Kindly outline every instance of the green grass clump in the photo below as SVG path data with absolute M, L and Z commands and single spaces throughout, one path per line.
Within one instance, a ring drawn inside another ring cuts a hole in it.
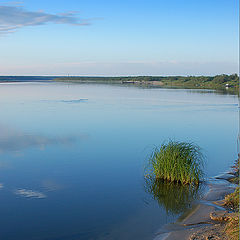
M 196 145 L 192 143 L 180 142 L 170 140 L 168 143 L 162 144 L 160 148 L 156 148 L 149 160 L 150 171 L 150 175 L 154 175 L 156 179 L 162 179 L 167 181 L 180 183 L 183 184 L 198 184 L 201 179 L 203 175 L 202 169 L 203 165 L 203 156 L 200 148 Z

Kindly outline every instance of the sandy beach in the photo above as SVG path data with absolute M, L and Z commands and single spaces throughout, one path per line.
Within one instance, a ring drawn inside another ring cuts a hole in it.
M 233 175 L 232 173 L 226 173 L 212 178 L 205 182 L 207 191 L 201 199 L 193 205 L 193 207 L 181 216 L 176 223 L 166 225 L 158 231 L 154 240 L 185 240 L 192 239 L 190 240 L 213 239 L 222 239 L 220 240 L 228 239 L 222 234 L 224 227 L 223 223 L 214 221 L 210 216 L 213 213 L 227 213 L 226 209 L 221 206 L 223 202 L 225 195 L 232 193 L 235 189 L 237 185 L 229 182 L 228 179 L 232 179 Z

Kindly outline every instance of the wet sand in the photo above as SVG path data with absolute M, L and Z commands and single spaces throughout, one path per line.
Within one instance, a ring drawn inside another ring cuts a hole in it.
M 236 184 L 233 184 L 228 181 L 226 181 L 234 176 L 230 173 L 226 173 L 224 174 L 210 179 L 205 183 L 208 190 L 204 197 L 200 200 L 188 211 L 181 216 L 176 223 L 166 225 L 158 231 L 154 240 L 185 240 L 190 239 L 194 240 L 201 239 L 209 239 L 207 238 L 201 238 L 206 234 L 211 234 L 213 235 L 211 239 L 222 239 L 224 240 L 224 236 L 218 236 L 218 232 L 223 228 L 223 224 L 215 222 L 210 218 L 210 214 L 215 211 L 226 210 L 221 205 L 225 195 L 232 193 L 236 189 Z

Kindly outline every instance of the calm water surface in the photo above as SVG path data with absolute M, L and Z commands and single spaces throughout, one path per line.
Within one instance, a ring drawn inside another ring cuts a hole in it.
M 238 129 L 238 100 L 236 96 L 222 95 L 209 91 L 162 89 L 146 89 L 109 85 L 50 83 L 5 83 L 0 85 L 0 236 L 2 240 L 60 240 L 111 239 L 122 240 L 135 239 L 142 240 L 153 239 L 160 227 L 175 220 L 185 209 L 185 205 L 180 206 L 174 205 L 174 192 L 179 196 L 186 190 L 174 190 L 165 186 L 160 186 L 160 191 L 164 194 L 157 196 L 153 194 L 155 188 L 149 189 L 143 177 L 145 163 L 154 146 L 158 146 L 165 140 L 170 138 L 182 141 L 193 141 L 203 148 L 206 159 L 205 173 L 207 178 L 224 171 L 233 163 L 236 156 L 236 144 Z

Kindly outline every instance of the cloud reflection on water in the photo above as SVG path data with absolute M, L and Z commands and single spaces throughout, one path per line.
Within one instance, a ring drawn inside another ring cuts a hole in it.
M 1 152 L 12 151 L 18 151 L 31 147 L 37 147 L 41 149 L 43 149 L 48 145 L 60 144 L 65 145 L 69 145 L 76 141 L 80 139 L 87 139 L 88 135 L 79 135 L 63 137 L 52 137 L 37 135 L 29 134 L 19 131 L 0 125 L 0 154 Z
M 41 100 L 41 102 L 46 103 L 66 103 L 73 104 L 84 103 L 88 102 L 88 99 L 84 98 L 82 99 L 73 99 L 57 100 Z
M 45 190 L 46 191 L 50 192 L 60 190 L 64 188 L 64 186 L 60 184 L 53 180 L 49 179 L 46 179 L 42 181 L 41 184 L 41 185 Z
M 42 199 L 48 197 L 45 194 L 40 192 L 26 189 L 17 189 L 14 193 L 17 195 L 27 198 L 33 198 Z

